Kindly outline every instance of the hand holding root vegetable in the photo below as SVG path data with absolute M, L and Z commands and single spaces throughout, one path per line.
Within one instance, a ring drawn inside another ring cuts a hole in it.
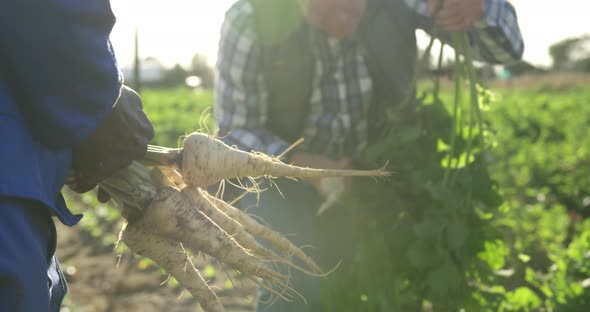
M 324 212 L 336 204 L 343 197 L 346 190 L 346 183 L 343 177 L 327 177 L 320 180 L 319 186 L 325 195 L 325 199 L 319 208 L 317 212 L 318 217 L 324 213 Z
M 71 189 L 79 193 L 84 193 L 94 188 L 97 183 L 117 171 L 128 166 L 133 160 L 141 158 L 145 153 L 149 142 L 155 134 L 152 124 L 143 110 L 143 106 L 140 96 L 133 90 L 126 86 L 122 86 L 120 95 L 111 111 L 91 135 L 73 149 L 72 162 L 73 174 L 68 182 Z
M 204 188 L 228 178 L 259 177 L 288 177 L 293 178 L 339 176 L 385 176 L 389 174 L 382 170 L 363 171 L 355 170 L 329 170 L 295 167 L 263 154 L 243 152 L 229 146 L 203 133 L 194 133 L 185 138 L 183 149 L 171 149 L 160 147 L 150 147 L 146 156 L 141 162 L 135 162 L 127 168 L 102 181 L 99 185 L 118 202 L 123 215 L 128 222 L 121 239 L 136 253 L 150 258 L 169 273 L 195 297 L 206 311 L 223 311 L 223 307 L 193 265 L 183 248 L 189 248 L 196 252 L 202 252 L 214 257 L 224 264 L 249 276 L 252 280 L 279 297 L 288 300 L 298 293 L 289 286 L 288 276 L 277 271 L 275 267 L 281 264 L 314 276 L 323 276 L 321 269 L 304 252 L 281 235 L 262 225 L 242 211 L 207 193 Z M 255 237 L 269 241 L 282 255 L 264 247 L 256 241 Z M 298 259 L 301 265 L 289 259 L 294 256 Z
M 339 177 L 329 177 L 313 178 L 307 179 L 324 199 L 324 200 L 317 212 L 318 216 L 322 215 L 325 211 L 335 205 L 342 198 L 350 183 L 350 178 L 341 177 L 341 176 Z M 297 166 L 302 166 L 327 169 L 352 169 L 353 167 L 351 159 L 347 158 L 343 158 L 335 160 L 323 156 L 299 152 L 295 152 L 289 159 Z

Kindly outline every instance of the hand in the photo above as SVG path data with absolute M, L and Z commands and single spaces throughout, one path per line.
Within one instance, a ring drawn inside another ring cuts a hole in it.
M 70 173 L 65 184 L 73 191 L 80 194 L 90 191 L 96 187 L 96 184 L 85 185 L 76 180 L 76 178 L 73 172 Z M 96 197 L 99 202 L 103 204 L 109 202 L 111 198 L 110 194 L 100 187 L 97 187 Z
M 111 112 L 99 126 L 93 134 L 73 150 L 73 159 L 72 164 L 73 174 L 68 184 L 71 189 L 79 193 L 83 193 L 91 190 L 102 180 L 130 164 L 134 160 L 141 158 L 146 153 L 148 143 L 154 135 L 154 130 L 149 120 L 143 111 L 142 101 L 138 94 L 130 88 L 124 86 L 118 99 Z
M 470 27 L 482 17 L 484 13 L 484 0 L 429 0 L 429 7 L 430 13 L 434 18 L 434 25 L 446 31 L 460 31 L 465 30 Z M 439 1 L 442 1 L 442 6 L 435 16 Z
M 352 161 L 348 158 L 343 158 L 338 160 L 334 160 L 323 156 L 299 152 L 292 154 L 290 159 L 293 164 L 299 166 L 321 169 L 352 169 Z M 326 189 L 326 187 L 322 186 L 322 178 L 309 178 L 308 180 L 321 195 L 326 199 L 329 195 L 330 191 Z M 345 189 L 350 184 L 350 180 L 348 177 L 344 177 Z

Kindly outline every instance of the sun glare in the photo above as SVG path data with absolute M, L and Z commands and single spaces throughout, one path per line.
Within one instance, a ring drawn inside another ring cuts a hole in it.
M 133 59 L 134 47 L 134 33 L 136 26 L 139 31 L 140 58 L 155 57 L 166 66 L 172 66 L 177 63 L 187 65 L 195 53 L 204 54 L 210 62 L 215 60 L 220 28 L 225 10 L 235 1 L 231 0 L 219 0 L 213 1 L 191 0 L 146 1 L 130 0 L 111 0 L 112 8 L 118 20 L 111 35 L 114 47 L 122 66 L 127 65 Z
M 119 61 L 123 67 L 132 63 L 134 50 L 134 30 L 137 24 L 139 31 L 141 57 L 155 57 L 166 66 L 170 67 L 177 63 L 187 65 L 195 53 L 205 54 L 211 64 L 215 61 L 220 28 L 224 13 L 236 0 L 170 0 L 166 1 L 150 0 L 111 0 L 113 10 L 118 19 L 111 36 Z M 584 0 L 562 0 L 558 2 L 551 0 L 511 0 L 516 9 L 525 43 L 524 60 L 539 65 L 550 66 L 550 59 L 548 49 L 550 45 L 560 40 L 590 32 L 590 27 L 585 21 L 585 15 L 590 9 L 590 4 Z

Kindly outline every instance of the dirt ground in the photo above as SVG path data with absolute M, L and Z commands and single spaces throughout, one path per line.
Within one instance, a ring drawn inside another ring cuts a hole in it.
M 63 305 L 62 312 L 119 312 L 140 311 L 144 312 L 157 311 L 177 312 L 184 311 L 202 311 L 197 302 L 187 293 L 165 282 L 167 277 L 160 269 L 130 254 L 123 254 L 118 265 L 119 257 L 114 250 L 113 246 L 106 246 L 83 231 L 80 226 L 70 228 L 55 222 L 58 229 L 58 247 L 57 254 L 68 283 L 69 291 Z M 235 276 L 231 277 L 234 287 L 222 271 L 218 271 L 209 281 L 210 285 L 214 286 L 228 312 L 242 312 L 253 311 L 253 305 L 255 289 L 253 283 L 241 280 Z M 202 273 L 208 263 L 200 258 L 195 260 L 195 264 Z

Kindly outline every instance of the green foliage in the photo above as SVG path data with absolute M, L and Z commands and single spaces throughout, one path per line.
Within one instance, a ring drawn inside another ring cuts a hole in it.
M 509 251 L 492 221 L 503 202 L 497 186 L 488 173 L 492 145 L 491 135 L 481 119 L 481 112 L 489 103 L 489 93 L 477 89 L 471 64 L 471 54 L 465 34 L 453 33 L 452 44 L 464 57 L 455 54 L 455 85 L 452 100 L 445 104 L 439 96 L 439 81 L 417 101 L 405 100 L 389 114 L 389 127 L 384 137 L 376 141 L 359 160 L 373 165 L 388 162 L 395 175 L 390 182 L 377 184 L 359 180 L 350 196 L 348 209 L 359 215 L 359 239 L 356 243 L 360 251 L 352 267 L 372 267 L 371 270 L 344 269 L 343 278 L 355 282 L 358 288 L 353 290 L 367 295 L 375 291 L 377 295 L 369 295 L 366 302 L 332 300 L 331 310 L 350 311 L 419 311 L 425 301 L 434 311 L 457 311 L 464 308 L 480 308 L 490 306 L 505 290 L 492 287 L 497 278 L 494 271 L 502 268 Z M 337 293 L 350 291 L 333 286 Z M 359 298 L 355 294 L 340 297 Z M 388 260 L 375 262 L 380 257 Z
M 515 90 L 503 93 L 497 105 L 492 106 L 487 117 L 496 130 L 497 145 L 493 167 L 494 176 L 497 180 L 507 201 L 502 214 L 494 223 L 502 230 L 505 240 L 512 250 L 507 265 L 515 273 L 503 282 L 509 288 L 514 288 L 503 307 L 518 310 L 520 306 L 513 302 L 517 298 L 529 298 L 532 311 L 539 301 L 545 310 L 564 311 L 586 311 L 583 307 L 590 303 L 590 293 L 587 289 L 590 276 L 588 261 L 590 248 L 590 222 L 583 219 L 590 216 L 590 180 L 588 176 L 590 169 L 590 141 L 584 131 L 590 122 L 590 91 L 578 88 L 551 92 L 543 90 L 523 91 Z M 522 261 L 517 255 L 527 255 L 527 261 Z M 527 286 L 526 292 L 520 288 Z
M 117 239 L 118 231 L 121 228 L 120 215 L 119 211 L 111 206 L 99 203 L 94 194 L 88 193 L 80 195 L 70 192 L 66 192 L 64 196 L 69 207 L 73 213 L 81 213 L 85 215 L 80 224 L 85 232 L 91 237 L 99 241 L 103 245 L 113 247 Z
M 394 175 L 388 184 L 360 181 L 354 186 L 359 193 L 349 200 L 348 213 L 358 216 L 355 262 L 338 277 L 335 285 L 347 285 L 346 289 L 334 286 L 326 300 L 334 311 L 422 311 L 425 301 L 433 311 L 547 311 L 586 311 L 590 303 L 590 220 L 586 220 L 590 203 L 589 154 L 590 142 L 584 130 L 590 122 L 590 91 L 583 88 L 548 92 L 543 90 L 507 91 L 496 94 L 480 90 L 479 104 L 486 111 L 484 132 L 488 145 L 482 150 L 476 150 L 473 159 L 456 155 L 450 162 L 453 171 L 450 186 L 443 183 L 450 146 L 449 132 L 452 128 L 449 113 L 454 95 L 446 90 L 438 99 L 428 96 L 419 102 L 415 113 L 407 114 L 393 121 L 396 125 L 385 139 L 370 149 L 367 159 L 375 161 L 372 167 L 389 159 Z M 467 129 L 456 126 L 457 155 L 465 155 Z
M 541 90 L 530 92 L 514 90 L 503 94 L 499 105 L 493 106 L 488 117 L 497 132 L 498 145 L 496 150 L 495 171 L 500 183 L 505 186 L 506 195 L 512 197 L 519 196 L 519 202 L 530 204 L 544 202 L 546 206 L 559 203 L 580 214 L 590 215 L 590 211 L 587 207 L 590 203 L 590 179 L 588 179 L 588 160 L 590 156 L 590 136 L 585 132 L 590 122 L 590 91 L 581 88 L 559 92 L 549 92 Z
M 385 183 L 357 179 L 354 194 L 347 200 L 350 204 L 348 209 L 357 215 L 357 259 L 341 271 L 339 278 L 349 282 L 336 281 L 337 285 L 356 285 L 346 289 L 335 287 L 333 300 L 327 299 L 333 311 L 418 311 L 424 301 L 428 301 L 436 311 L 457 311 L 462 308 L 476 305 L 475 292 L 484 300 L 492 300 L 495 296 L 482 291 L 497 278 L 492 272 L 503 267 L 508 251 L 500 234 L 491 223 L 490 217 L 497 213 L 502 200 L 495 184 L 488 174 L 486 156 L 481 147 L 468 153 L 470 137 L 467 123 L 454 124 L 449 111 L 437 97 L 430 96 L 415 104 L 416 111 L 403 114 L 392 121 L 393 127 L 385 138 L 368 150 L 365 158 L 374 166 L 389 161 L 394 177 Z M 454 148 L 451 152 L 450 132 L 455 129 Z M 368 300 L 360 301 L 361 294 L 366 294 Z M 478 137 L 478 132 L 473 130 L 472 135 Z
M 180 145 L 182 136 L 198 130 L 204 132 L 212 132 L 214 129 L 214 119 L 212 116 L 213 92 L 209 91 L 198 92 L 185 88 L 175 88 L 177 89 L 151 90 L 146 90 L 142 92 L 142 97 L 144 104 L 144 109 L 152 122 L 156 131 L 152 144 L 170 147 L 176 147 Z

